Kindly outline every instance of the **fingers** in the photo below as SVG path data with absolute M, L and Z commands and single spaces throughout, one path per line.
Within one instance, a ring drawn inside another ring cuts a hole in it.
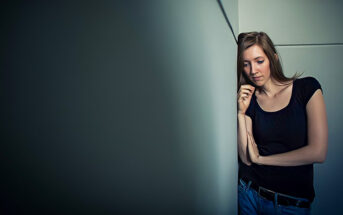
M 248 139 L 248 143 L 249 142 L 253 145 L 257 146 L 256 142 L 255 142 L 253 137 L 252 136 L 250 132 L 247 132 Z
M 246 89 L 243 89 L 239 91 L 239 95 L 237 96 L 244 98 L 246 98 L 252 95 L 252 92 Z
M 261 164 L 260 161 L 260 156 L 259 151 L 257 145 L 254 140 L 253 136 L 248 132 L 247 133 L 248 139 L 247 148 L 250 159 L 253 163 L 260 164 Z
M 247 132 L 247 136 L 248 135 L 250 141 L 252 141 L 252 136 L 250 132 Z
M 251 160 L 254 160 L 252 159 L 254 156 L 253 149 L 254 151 L 253 147 L 252 143 L 253 145 L 251 138 L 251 137 L 248 133 L 248 139 L 247 146 L 249 155 Z
M 252 96 L 252 92 L 248 90 L 245 89 L 241 90 L 238 94 L 238 100 L 244 100 L 248 99 Z
M 254 91 L 255 90 L 249 87 L 245 87 L 242 85 L 243 86 L 239 89 L 238 93 L 243 92 L 247 92 L 252 94 Z
M 247 134 L 250 139 L 251 140 L 252 140 L 252 136 L 250 132 L 248 131 L 247 130 Z
M 247 133 L 248 141 L 248 145 L 252 142 L 250 133 L 248 131 Z
M 251 90 L 247 89 L 240 89 L 238 93 L 239 94 L 243 94 L 252 95 L 253 92 Z
M 247 85 L 242 85 L 241 84 L 240 89 L 247 89 L 253 92 L 255 89 L 256 88 L 251 85 L 245 84 Z
M 239 90 L 238 93 L 238 99 L 242 98 L 243 99 L 249 98 L 253 93 L 255 89 L 253 86 L 249 85 L 242 85 Z
M 239 90 L 237 95 L 238 107 L 238 112 L 241 113 L 245 113 L 250 103 L 250 101 L 252 97 L 253 93 L 255 89 L 253 86 L 249 85 L 242 85 Z

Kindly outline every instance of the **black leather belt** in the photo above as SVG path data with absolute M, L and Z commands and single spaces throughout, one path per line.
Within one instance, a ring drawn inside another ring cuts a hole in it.
M 311 201 L 305 201 L 292 198 L 288 197 L 283 194 L 279 193 L 273 191 L 257 185 L 256 183 L 251 182 L 250 187 L 256 191 L 260 196 L 266 199 L 274 202 L 275 200 L 275 195 L 278 194 L 277 197 L 277 203 L 278 205 L 289 206 L 294 206 L 302 208 L 310 208 L 311 203 L 309 202 Z M 247 185 L 248 183 L 248 181 L 244 179 L 242 179 Z

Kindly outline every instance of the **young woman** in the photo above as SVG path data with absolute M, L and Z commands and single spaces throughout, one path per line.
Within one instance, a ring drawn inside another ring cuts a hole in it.
M 318 81 L 314 77 L 299 78 L 295 76 L 287 78 L 283 73 L 278 54 L 271 40 L 266 33 L 261 32 L 240 33 L 238 40 L 237 72 L 238 76 L 238 142 L 239 164 L 239 191 L 238 202 L 240 214 L 310 214 L 310 207 L 315 195 L 313 185 L 313 164 L 325 162 L 327 149 L 328 130 L 326 112 L 321 87 Z

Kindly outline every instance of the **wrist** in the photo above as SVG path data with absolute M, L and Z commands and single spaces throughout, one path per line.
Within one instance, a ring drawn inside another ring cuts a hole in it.
M 247 114 L 240 112 L 238 112 L 237 115 L 238 117 L 242 116 L 243 117 Z
M 263 165 L 264 156 L 259 155 L 257 158 L 255 163 L 259 165 Z

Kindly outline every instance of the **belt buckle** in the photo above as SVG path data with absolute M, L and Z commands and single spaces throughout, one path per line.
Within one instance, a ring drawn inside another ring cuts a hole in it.
M 277 202 L 281 205 L 289 206 L 288 205 L 299 207 L 302 208 L 309 208 L 310 204 L 309 202 L 302 200 L 289 197 L 283 194 L 279 195 L 278 196 L 278 200 Z M 282 201 L 279 201 L 280 200 Z
M 273 191 L 260 186 L 258 186 L 258 194 L 263 198 L 274 202 L 275 200 L 275 196 L 276 192 Z M 263 192 L 267 195 L 263 195 L 262 193 Z
M 260 196 L 265 199 L 272 201 L 276 204 L 279 205 L 288 206 L 290 205 L 303 208 L 309 208 L 310 203 L 307 202 L 299 199 L 295 199 L 291 198 L 284 194 L 276 192 L 260 186 L 258 186 L 258 191 L 257 189 L 259 196 Z M 275 196 L 276 194 L 278 194 L 276 199 Z

